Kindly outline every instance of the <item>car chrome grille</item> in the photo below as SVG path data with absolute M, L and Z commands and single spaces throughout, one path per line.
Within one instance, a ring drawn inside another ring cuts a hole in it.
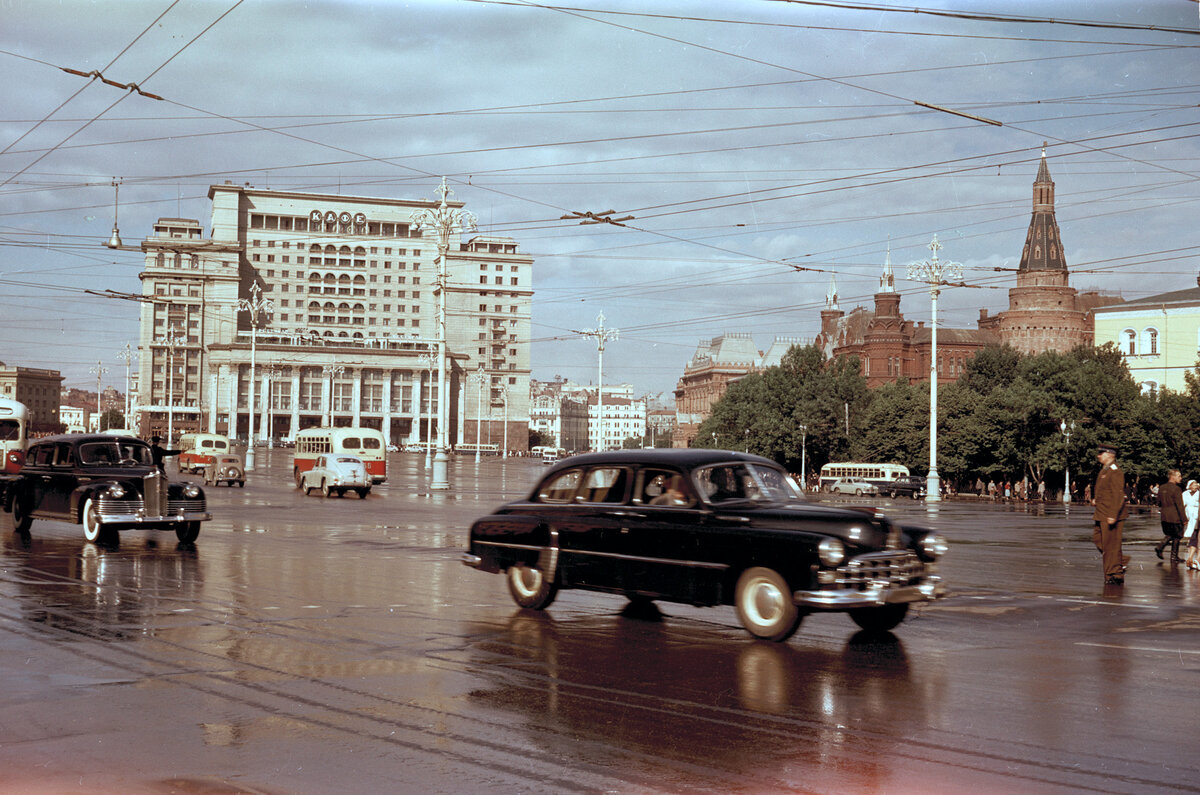
M 839 568 L 837 583 L 839 587 L 862 590 L 884 583 L 890 586 L 902 586 L 918 583 L 925 574 L 925 566 L 911 549 L 867 554 L 855 557 Z
M 155 471 L 143 477 L 143 500 L 146 514 L 154 516 L 163 515 L 168 503 L 168 486 L 167 479 L 159 472 Z
M 202 498 L 194 499 L 173 499 L 166 502 L 167 512 L 146 510 L 145 502 L 141 499 L 117 499 L 102 497 L 97 502 L 97 511 L 101 517 L 109 517 L 121 515 L 168 516 L 176 516 L 182 513 L 204 513 L 206 509 L 206 500 Z
M 173 499 L 168 501 L 168 513 L 171 515 L 176 515 L 180 513 L 188 513 L 197 512 L 201 513 L 206 511 L 206 501 L 203 499 Z
M 135 514 L 143 512 L 144 506 L 144 501 L 140 499 L 116 499 L 101 497 L 97 502 L 97 511 L 101 517 L 109 516 Z

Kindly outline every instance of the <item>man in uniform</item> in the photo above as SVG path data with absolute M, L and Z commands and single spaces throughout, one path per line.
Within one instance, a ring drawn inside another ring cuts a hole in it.
M 1116 463 L 1116 448 L 1110 445 L 1098 445 L 1097 456 L 1101 466 L 1093 488 L 1094 520 L 1093 540 L 1102 556 L 1106 584 L 1123 584 L 1125 569 L 1129 559 L 1121 550 L 1123 523 L 1128 513 L 1124 490 L 1124 473 Z
M 1171 562 L 1180 562 L 1179 548 L 1183 533 L 1185 518 L 1185 511 L 1180 483 L 1182 479 L 1180 470 L 1170 469 L 1168 473 L 1167 482 L 1162 485 L 1158 493 L 1158 500 L 1160 508 L 1160 520 L 1164 538 L 1154 549 L 1159 559 L 1163 559 L 1163 551 L 1169 544 L 1171 548 Z

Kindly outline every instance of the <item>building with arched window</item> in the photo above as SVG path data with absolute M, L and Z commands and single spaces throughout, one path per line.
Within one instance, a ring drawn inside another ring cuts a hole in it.
M 1094 310 L 1094 344 L 1116 343 L 1135 381 L 1140 384 L 1144 394 L 1156 394 L 1164 388 L 1179 392 L 1185 391 L 1184 373 L 1196 367 L 1200 354 L 1200 276 L 1195 287 L 1149 296 Z
M 198 220 L 162 218 L 145 241 L 138 405 L 142 433 L 195 430 L 247 437 L 253 395 L 256 437 L 290 438 L 304 428 L 328 423 L 377 427 L 392 444 L 418 443 L 437 433 L 438 378 L 427 357 L 438 348 L 439 241 L 432 226 L 419 224 L 422 213 L 439 207 L 438 199 L 411 200 L 264 190 L 229 183 L 211 186 L 212 227 L 206 238 Z M 449 235 L 445 266 L 448 442 L 475 442 L 480 418 L 494 442 L 507 437 L 507 450 L 527 449 L 532 261 L 511 238 L 483 234 L 468 238 L 455 231 Z M 250 314 L 237 308 L 256 286 L 273 305 L 252 328 Z M 479 387 L 467 381 L 482 368 L 488 379 Z M 253 390 L 250 373 L 252 335 L 256 360 Z M 459 210 L 463 202 L 448 200 L 446 205 Z

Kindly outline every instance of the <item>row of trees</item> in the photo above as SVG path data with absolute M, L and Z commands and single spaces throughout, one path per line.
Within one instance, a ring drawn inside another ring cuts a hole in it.
M 1084 482 L 1095 476 L 1097 443 L 1115 444 L 1127 475 L 1150 482 L 1161 481 L 1170 467 L 1200 479 L 1200 368 L 1187 374 L 1187 393 L 1141 394 L 1118 350 L 1111 344 L 1098 348 L 1082 346 L 1068 353 L 1022 354 L 1009 347 L 989 347 L 976 354 L 957 383 L 939 386 L 938 470 L 941 477 L 966 487 L 977 479 L 1049 481 L 1061 484 L 1065 465 Z M 700 428 L 696 446 L 746 449 L 775 460 L 798 473 L 804 445 L 809 473 L 831 460 L 892 462 L 906 465 L 914 474 L 925 474 L 929 459 L 929 383 L 903 380 L 868 390 L 857 357 L 826 358 L 820 348 L 793 347 L 778 366 L 734 382 Z M 1069 442 L 1059 428 L 1062 421 L 1075 424 Z

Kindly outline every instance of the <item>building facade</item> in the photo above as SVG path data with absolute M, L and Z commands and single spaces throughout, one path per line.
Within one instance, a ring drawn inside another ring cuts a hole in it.
M 45 369 L 6 365 L 0 361 L 0 396 L 17 401 L 25 405 L 28 411 L 28 427 L 30 433 L 43 434 L 59 432 L 61 425 L 59 413 L 62 379 L 60 371 Z
M 437 229 L 420 226 L 422 212 L 438 209 L 439 202 L 262 190 L 228 184 L 211 187 L 212 235 L 205 237 L 197 220 L 162 218 L 142 244 L 145 260 L 138 382 L 141 433 L 198 430 L 245 438 L 250 428 L 249 402 L 253 391 L 256 437 L 290 438 L 303 428 L 326 424 L 370 426 L 380 429 L 391 444 L 416 443 L 438 434 L 438 292 L 444 286 L 448 436 L 451 445 L 485 435 L 515 451 L 528 448 L 529 311 L 532 293 L 532 258 L 520 252 L 516 242 L 505 237 L 448 235 L 444 285 L 440 284 Z M 272 306 L 254 318 L 243 306 L 256 292 Z M 484 381 L 472 388 L 466 378 L 482 367 Z M 460 210 L 462 203 L 448 200 L 446 206 Z
M 1143 393 L 1156 394 L 1163 389 L 1181 392 L 1186 391 L 1185 373 L 1194 369 L 1200 359 L 1200 276 L 1196 287 L 1156 295 L 1094 310 L 1094 339 L 1096 344 L 1114 343 L 1121 352 L 1133 378 L 1141 385 Z
M 646 433 L 646 401 L 604 397 L 603 403 L 598 403 L 594 397 L 588 401 L 588 429 L 589 449 L 597 451 L 621 449 L 626 439 L 633 437 L 642 438 Z

